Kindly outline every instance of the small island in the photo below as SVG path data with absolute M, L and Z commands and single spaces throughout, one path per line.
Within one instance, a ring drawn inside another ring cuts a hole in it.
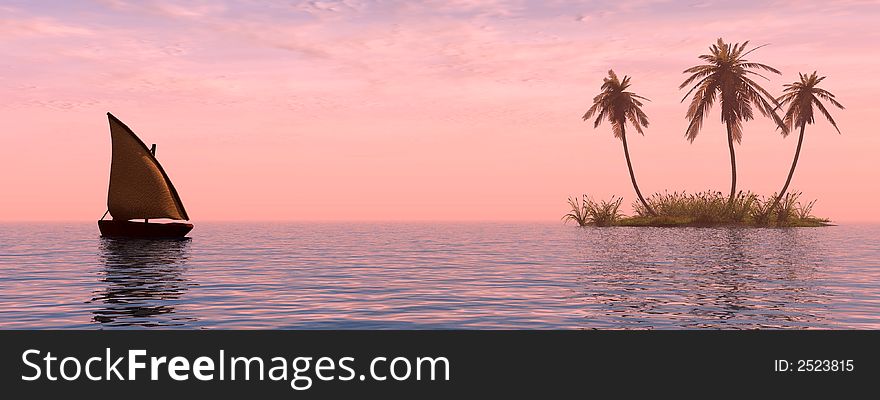
M 692 194 L 680 192 L 654 194 L 645 200 L 656 214 L 652 216 L 641 203 L 635 202 L 632 206 L 636 214 L 632 216 L 623 215 L 619 210 L 623 197 L 614 197 L 610 200 L 596 201 L 585 195 L 580 198 L 569 198 L 570 212 L 563 217 L 564 221 L 574 222 L 581 226 L 678 227 L 819 227 L 832 225 L 828 219 L 816 217 L 811 214 L 815 200 L 806 203 L 799 201 L 800 192 L 788 193 L 773 210 L 769 210 L 777 196 L 763 197 L 750 192 L 740 192 L 731 204 L 721 192 L 707 192 Z
M 810 74 L 800 73 L 797 81 L 784 85 L 782 95 L 775 97 L 753 80 L 759 78 L 767 79 L 762 73 L 782 74 L 776 69 L 767 65 L 747 60 L 746 56 L 763 46 L 745 50 L 749 42 L 729 44 L 719 38 L 709 49 L 709 53 L 698 56 L 705 63 L 683 70 L 689 75 L 679 88 L 691 87 L 681 101 L 693 96 L 686 113 L 688 125 L 684 136 L 692 143 L 699 134 L 705 118 L 716 101 L 720 104 L 722 121 L 726 127 L 731 169 L 731 183 L 728 197 L 717 191 L 708 191 L 691 194 L 685 192 L 657 193 L 645 199 L 637 183 L 627 142 L 626 127 L 630 124 L 641 135 L 649 124 L 647 114 L 642 110 L 644 97 L 627 90 L 631 85 L 631 78 L 625 75 L 621 80 L 612 69 L 603 80 L 600 92 L 582 117 L 585 122 L 595 117 L 592 127 L 597 128 L 605 120 L 611 125 L 613 135 L 621 141 L 632 184 L 638 200 L 631 205 L 636 215 L 628 216 L 620 214 L 619 208 L 623 199 L 615 196 L 610 200 L 595 201 L 588 196 L 567 199 L 571 210 L 561 218 L 566 222 L 572 221 L 584 226 L 679 227 L 818 227 L 831 225 L 829 219 L 815 217 L 811 213 L 815 201 L 800 203 L 801 192 L 788 192 L 801 152 L 806 126 L 815 123 L 814 108 L 840 133 L 839 128 L 824 103 L 843 109 L 832 93 L 817 86 L 826 78 L 814 72 Z M 736 155 L 734 143 L 741 143 L 744 122 L 754 119 L 756 109 L 762 116 L 772 119 L 783 138 L 795 129 L 799 130 L 798 142 L 786 181 L 779 192 L 766 197 L 747 191 L 737 191 Z M 781 117 L 778 110 L 786 110 Z

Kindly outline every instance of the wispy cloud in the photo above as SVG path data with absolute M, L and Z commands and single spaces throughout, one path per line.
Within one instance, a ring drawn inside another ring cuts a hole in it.
M 0 50 L 4 55 L 0 77 L 0 113 L 6 116 L 28 115 L 30 121 L 76 120 L 95 129 L 94 115 L 121 109 L 176 133 L 178 122 L 197 127 L 179 139 L 194 141 L 190 150 L 221 169 L 236 161 L 211 159 L 202 146 L 217 146 L 228 154 L 246 154 L 239 148 L 222 148 L 223 143 L 250 147 L 253 165 L 279 164 L 272 172 L 239 165 L 223 170 L 229 174 L 271 175 L 278 180 L 291 179 L 287 171 L 308 171 L 296 185 L 310 204 L 335 204 L 327 198 L 346 197 L 338 187 L 408 187 L 452 201 L 457 189 L 468 188 L 474 195 L 528 198 L 541 186 L 554 203 L 535 206 L 556 213 L 555 205 L 574 189 L 563 182 L 584 181 L 588 164 L 592 179 L 602 179 L 596 171 L 619 161 L 611 151 L 583 158 L 584 146 L 602 144 L 607 135 L 593 134 L 579 118 L 609 67 L 633 77 L 634 90 L 654 100 L 645 107 L 652 119 L 652 130 L 632 145 L 637 157 L 647 143 L 660 149 L 637 159 L 654 167 L 645 172 L 646 186 L 666 176 L 692 173 L 693 169 L 674 167 L 690 157 L 703 142 L 686 147 L 670 138 L 682 135 L 681 70 L 700 61 L 696 58 L 720 35 L 729 40 L 772 44 L 753 56 L 784 71 L 784 77 L 773 76 L 768 86 L 777 88 L 800 71 L 820 69 L 841 99 L 870 99 L 880 84 L 863 77 L 872 75 L 880 63 L 870 52 L 880 35 L 875 27 L 880 5 L 870 1 L 812 2 L 743 0 L 735 3 L 709 0 L 679 1 L 456 0 L 452 1 L 280 0 L 248 1 L 97 0 L 93 3 L 62 2 L 51 9 L 26 2 L 0 8 Z M 868 112 L 851 100 L 839 123 L 856 127 Z M 219 186 L 205 189 L 202 206 L 227 195 Z M 394 181 L 393 172 L 413 163 L 412 181 Z M 746 138 L 782 145 L 776 136 L 765 134 Z M 418 200 L 401 191 L 395 201 L 416 204 Z M 506 174 L 498 165 L 515 165 L 521 175 Z M 281 193 L 272 197 L 283 203 L 297 196 Z M 848 137 L 868 137 L 859 130 L 847 129 Z M 372 204 L 387 204 L 377 190 Z M 64 133 L 46 127 L 47 137 Z M 624 175 L 619 191 L 629 190 Z M 434 184 L 420 176 L 441 177 Z M 600 181 L 611 189 L 617 183 Z
M 113 10 L 125 12 L 138 12 L 147 13 L 170 18 L 191 19 L 195 19 L 207 17 L 216 14 L 221 13 L 226 10 L 226 6 L 222 3 L 214 1 L 207 1 L 203 0 L 189 1 L 149 0 L 138 1 L 124 0 L 96 0 L 101 4 L 106 6 Z
M 0 36 L 8 38 L 12 37 L 27 36 L 65 37 L 76 36 L 89 36 L 94 35 L 94 31 L 86 27 L 65 23 L 53 18 L 45 17 L 18 17 L 6 18 L 0 17 Z

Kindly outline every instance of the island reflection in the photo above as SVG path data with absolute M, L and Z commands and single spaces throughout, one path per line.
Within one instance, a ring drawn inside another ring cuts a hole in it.
M 668 230 L 681 228 L 623 228 L 607 229 L 595 228 L 584 232 L 581 238 L 581 255 L 586 268 L 580 276 L 587 326 L 599 325 L 606 328 L 665 328 L 672 326 L 684 328 L 747 329 L 766 328 L 787 329 L 820 326 L 827 322 L 825 312 L 830 297 L 816 278 L 816 270 L 827 261 L 823 248 L 811 232 L 788 229 L 711 229 L 689 228 L 674 232 Z

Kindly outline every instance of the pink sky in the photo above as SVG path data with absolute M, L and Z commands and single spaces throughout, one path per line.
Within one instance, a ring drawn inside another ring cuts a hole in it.
M 642 191 L 729 189 L 729 167 L 724 127 L 715 108 L 693 145 L 684 139 L 686 104 L 681 104 L 683 72 L 719 36 L 733 42 L 770 43 L 749 57 L 782 70 L 763 85 L 774 94 L 804 71 L 829 76 L 822 84 L 848 108 L 834 111 L 842 136 L 823 119 L 808 127 L 803 152 L 791 187 L 818 201 L 813 213 L 840 221 L 879 221 L 877 176 L 880 139 L 873 124 L 877 111 L 880 5 L 873 1 L 803 2 L 799 1 L 688 1 L 398 1 L 190 1 L 186 2 L 106 0 L 91 2 L 12 1 L 0 6 L 0 161 L 4 171 L 0 177 L 0 220 L 95 220 L 105 211 L 111 143 L 105 114 L 108 110 L 131 126 L 146 143 L 158 143 L 158 155 L 194 220 L 560 220 L 568 195 L 624 196 L 627 206 L 634 198 L 620 144 L 606 124 L 596 129 L 580 120 L 609 68 L 633 77 L 633 90 L 653 100 L 644 107 L 652 123 L 644 137 L 630 135 L 630 149 Z M 738 148 L 739 187 L 769 195 L 783 185 L 797 140 L 796 134 L 783 139 L 764 118 L 746 123 L 743 143 Z

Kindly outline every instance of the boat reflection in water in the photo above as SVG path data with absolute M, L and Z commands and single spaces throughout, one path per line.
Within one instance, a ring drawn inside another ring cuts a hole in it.
M 193 318 L 185 317 L 174 311 L 191 282 L 186 277 L 186 263 L 189 256 L 190 239 L 147 240 L 102 238 L 100 244 L 100 255 L 104 265 L 101 289 L 90 302 L 103 305 L 94 311 L 93 321 L 106 326 L 172 327 L 192 324 Z

